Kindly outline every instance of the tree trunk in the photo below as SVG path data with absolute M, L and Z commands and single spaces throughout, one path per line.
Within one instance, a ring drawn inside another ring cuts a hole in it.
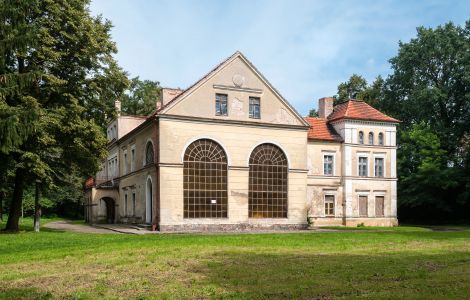
M 35 205 L 34 224 L 34 230 L 35 232 L 39 232 L 40 230 L 40 224 L 41 212 L 41 208 L 39 202 L 39 186 L 38 182 L 36 182 L 35 189 Z
M 0 222 L 3 222 L 3 198 L 5 197 L 5 193 L 4 192 L 0 192 Z
M 11 201 L 7 224 L 6 225 L 5 230 L 8 231 L 19 232 L 19 220 L 21 216 L 22 210 L 22 206 L 24 186 L 24 173 L 25 173 L 23 169 L 17 169 L 15 173 L 15 180 L 13 193 Z

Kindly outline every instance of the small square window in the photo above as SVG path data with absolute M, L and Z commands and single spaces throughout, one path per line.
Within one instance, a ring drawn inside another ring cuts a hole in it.
M 249 117 L 252 118 L 256 119 L 260 119 L 260 98 L 256 97 L 249 97 Z

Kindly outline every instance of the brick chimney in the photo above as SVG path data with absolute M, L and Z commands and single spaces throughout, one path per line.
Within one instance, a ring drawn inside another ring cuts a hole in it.
M 169 102 L 175 98 L 183 92 L 184 91 L 180 89 L 168 88 L 162 88 L 161 95 L 161 106 L 164 106 Z
M 333 106 L 334 98 L 332 97 L 324 97 L 317 100 L 319 101 L 318 104 L 319 109 L 318 112 L 320 118 L 327 118 L 333 111 Z

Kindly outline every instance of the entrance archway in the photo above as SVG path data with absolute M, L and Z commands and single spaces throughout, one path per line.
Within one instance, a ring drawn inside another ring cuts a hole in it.
M 153 197 L 152 180 L 150 176 L 147 178 L 146 185 L 146 218 L 145 220 L 147 224 L 151 224 L 152 222 L 152 201 Z
M 106 215 L 105 222 L 109 224 L 111 224 L 115 222 L 115 203 L 114 199 L 107 197 L 100 199 L 105 202 L 106 208 Z

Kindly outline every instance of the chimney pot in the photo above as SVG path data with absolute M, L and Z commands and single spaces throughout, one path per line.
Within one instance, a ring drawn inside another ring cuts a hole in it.
M 333 106 L 334 98 L 332 97 L 324 97 L 317 100 L 319 101 L 318 103 L 319 111 L 318 111 L 320 119 L 321 118 L 327 118 L 333 111 Z

